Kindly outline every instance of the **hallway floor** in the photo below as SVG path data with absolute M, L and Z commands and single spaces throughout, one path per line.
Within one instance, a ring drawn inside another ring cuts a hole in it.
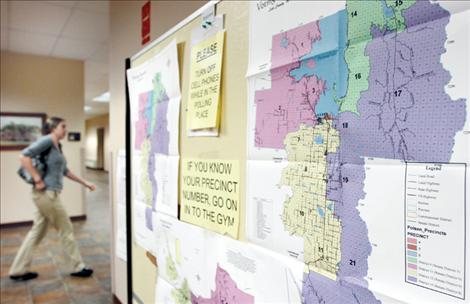
M 15 282 L 8 278 L 8 271 L 13 259 L 30 227 L 0 229 L 0 248 L 1 252 L 0 279 L 0 303 L 26 303 L 88 303 L 113 303 L 111 289 L 110 248 L 110 217 L 108 193 L 108 174 L 101 171 L 87 170 L 85 178 L 96 184 L 97 190 L 91 193 L 87 191 L 87 220 L 74 222 L 75 236 L 79 244 L 81 253 L 87 265 L 95 270 L 91 278 L 77 278 L 71 277 L 65 264 L 57 234 L 52 227 L 48 234 L 36 250 L 31 271 L 38 272 L 39 278 L 25 282 Z

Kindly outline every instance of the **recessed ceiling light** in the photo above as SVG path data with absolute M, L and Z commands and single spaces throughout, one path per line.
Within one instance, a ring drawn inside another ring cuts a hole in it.
M 92 100 L 96 102 L 109 102 L 110 100 L 110 92 L 108 92 L 110 91 L 106 92 L 98 96 L 93 98 Z
M 87 105 L 85 106 L 84 107 L 84 111 L 86 112 L 90 112 L 92 109 L 92 107 Z

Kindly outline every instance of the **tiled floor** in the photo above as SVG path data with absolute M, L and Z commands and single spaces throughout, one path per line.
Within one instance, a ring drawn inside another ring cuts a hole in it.
M 31 270 L 39 273 L 39 278 L 26 282 L 16 282 L 9 279 L 8 271 L 16 253 L 30 227 L 0 229 L 0 303 L 28 304 L 35 303 L 112 303 L 110 259 L 110 216 L 108 194 L 108 176 L 105 172 L 87 170 L 85 177 L 97 185 L 97 191 L 87 194 L 87 221 L 74 222 L 75 235 L 80 247 L 80 251 L 87 265 L 94 269 L 94 275 L 90 278 L 72 278 L 65 264 L 56 230 L 51 228 L 48 234 L 41 244 L 36 249 Z

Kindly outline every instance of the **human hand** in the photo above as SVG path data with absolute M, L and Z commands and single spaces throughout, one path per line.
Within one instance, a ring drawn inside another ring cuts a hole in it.
M 39 191 L 44 191 L 46 187 L 46 186 L 43 180 L 42 179 L 36 182 L 35 183 L 35 189 Z
M 85 186 L 87 188 L 91 191 L 95 191 L 96 190 L 96 186 L 95 185 L 90 183 L 86 183 Z

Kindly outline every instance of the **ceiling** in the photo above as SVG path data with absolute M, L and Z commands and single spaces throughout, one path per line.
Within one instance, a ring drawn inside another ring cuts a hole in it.
M 14 52 L 73 59 L 83 60 L 85 64 L 85 104 L 91 108 L 85 115 L 89 117 L 107 113 L 109 108 L 107 103 L 95 102 L 91 99 L 108 91 L 108 51 L 109 17 L 109 1 L 5 1 L 1 0 L 1 49 Z

